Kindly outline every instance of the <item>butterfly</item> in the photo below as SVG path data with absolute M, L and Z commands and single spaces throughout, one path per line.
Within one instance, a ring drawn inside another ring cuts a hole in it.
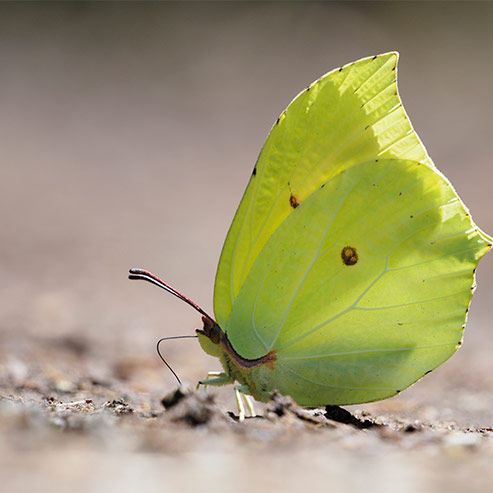
M 268 401 L 275 390 L 304 406 L 345 405 L 379 400 L 398 394 L 448 359 L 461 345 L 469 304 L 475 287 L 475 269 L 482 256 L 492 247 L 492 239 L 477 227 L 449 181 L 436 168 L 412 126 L 397 91 L 397 52 L 392 52 L 359 60 L 327 73 L 300 92 L 276 120 L 264 144 L 226 238 L 216 273 L 214 295 L 215 320 L 190 300 L 146 271 L 132 268 L 130 277 L 152 281 L 189 303 L 203 315 L 203 328 L 196 331 L 202 350 L 219 359 L 224 370 L 201 382 L 210 385 L 239 384 L 236 388 L 241 418 L 244 414 L 239 392 L 259 401 Z M 251 398 L 246 398 L 247 405 L 253 413 Z

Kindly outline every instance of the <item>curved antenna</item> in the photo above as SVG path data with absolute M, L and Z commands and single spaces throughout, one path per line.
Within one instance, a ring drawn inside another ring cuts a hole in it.
M 201 307 L 191 300 L 148 271 L 141 269 L 137 268 L 133 268 L 129 270 L 129 279 L 134 280 L 144 280 L 149 282 L 159 287 L 172 294 L 192 307 L 197 311 L 209 319 L 213 321 L 215 320 L 205 312 Z
M 192 338 L 197 338 L 197 335 L 184 335 L 182 336 L 176 336 L 164 337 L 158 340 L 156 347 L 157 352 L 160 358 L 172 373 L 175 377 L 180 385 L 182 385 L 182 383 L 180 379 L 176 373 L 168 363 L 162 355 L 159 347 L 161 342 L 169 340 L 179 339 Z

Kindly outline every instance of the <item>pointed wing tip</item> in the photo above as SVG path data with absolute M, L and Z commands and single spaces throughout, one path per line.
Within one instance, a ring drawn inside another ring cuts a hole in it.
M 389 60 L 394 60 L 394 68 L 396 67 L 399 59 L 400 55 L 398 51 L 390 51 L 387 52 L 365 57 L 343 66 L 342 68 L 356 64 L 360 62 L 366 62 L 376 60 L 381 60 L 379 61 L 385 60 L 384 64 Z
M 378 58 L 382 58 L 393 59 L 394 61 L 394 67 L 396 67 L 399 60 L 400 55 L 398 51 L 392 51 L 384 53 L 383 53 L 376 56 Z
M 381 54 L 375 55 L 380 58 L 383 57 L 394 57 L 399 60 L 400 54 L 398 51 L 390 51 Z

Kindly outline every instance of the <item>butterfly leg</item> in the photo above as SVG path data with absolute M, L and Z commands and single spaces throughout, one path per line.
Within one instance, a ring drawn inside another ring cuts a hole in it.
M 252 397 L 249 393 L 248 387 L 245 385 L 239 385 L 235 387 L 235 394 L 239 412 L 239 421 L 242 422 L 245 418 L 245 409 L 243 404 L 243 400 L 248 408 L 249 413 L 251 417 L 255 417 L 256 415 L 255 411 Z
M 237 387 L 234 388 L 236 400 L 238 408 L 238 418 L 239 422 L 243 422 L 245 418 L 245 410 L 242 398 L 242 395 L 240 391 Z
M 222 372 L 212 371 L 213 372 L 208 372 L 206 380 L 200 380 L 197 385 L 197 389 L 201 385 L 208 386 L 206 385 L 216 386 L 220 386 L 228 384 L 233 383 L 233 379 L 228 375 Z
M 251 417 L 256 417 L 252 396 L 249 393 L 248 387 L 245 385 L 238 385 L 234 387 L 240 422 L 244 421 L 245 417 L 245 403 Z M 201 385 L 222 386 L 235 382 L 232 377 L 222 372 L 212 371 L 207 373 L 207 379 L 198 381 L 197 388 Z
M 254 406 L 254 400 L 252 396 L 251 395 L 243 394 L 245 401 L 251 417 L 256 417 L 256 414 Z

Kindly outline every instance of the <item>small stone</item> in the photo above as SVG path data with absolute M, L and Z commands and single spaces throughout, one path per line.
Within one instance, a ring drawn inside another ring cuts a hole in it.
M 480 445 L 481 441 L 481 437 L 478 434 L 472 433 L 454 432 L 444 437 L 444 445 L 447 449 L 452 450 L 462 450 L 473 449 Z

